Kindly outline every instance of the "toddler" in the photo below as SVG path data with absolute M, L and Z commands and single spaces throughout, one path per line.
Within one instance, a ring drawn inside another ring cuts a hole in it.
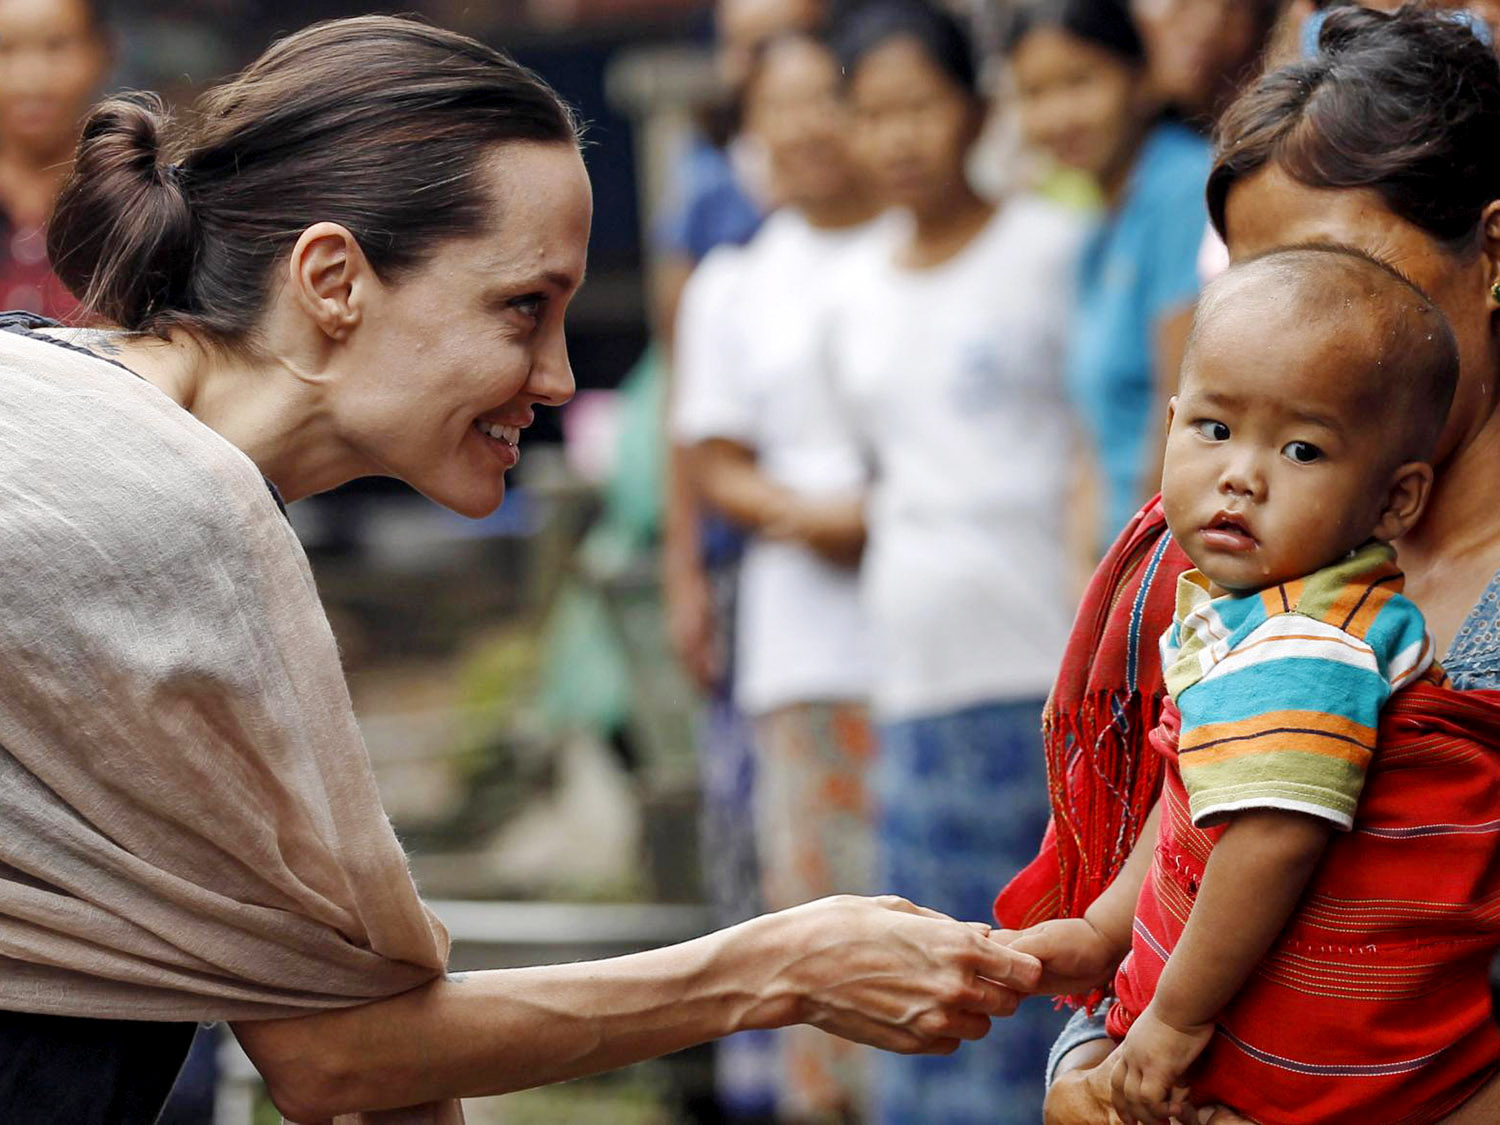
M 1181 717 L 1176 747 L 1164 739 L 1169 766 L 1161 803 L 1129 864 L 1082 918 L 1044 924 L 1016 941 L 1074 984 L 1102 981 L 1119 964 L 1108 1028 L 1121 1043 L 1109 1060 L 1115 1109 L 1126 1122 L 1162 1122 L 1189 1114 L 1186 1073 L 1214 1038 L 1219 1015 L 1236 1000 L 1292 918 L 1334 832 L 1350 830 L 1375 745 L 1379 714 L 1392 694 L 1419 680 L 1442 680 L 1421 613 L 1405 596 L 1391 545 L 1419 520 L 1434 478 L 1430 462 L 1454 392 L 1459 361 L 1453 334 L 1435 305 L 1392 270 L 1356 252 L 1334 247 L 1279 251 L 1233 268 L 1203 293 L 1184 360 L 1180 390 L 1170 406 L 1162 492 L 1169 530 L 1197 568 L 1180 578 L 1174 623 L 1160 642 L 1166 685 Z M 1338 1082 L 1338 1067 L 1300 1067 L 1286 1041 L 1272 1049 L 1237 1042 L 1247 1056 L 1283 1071 Z

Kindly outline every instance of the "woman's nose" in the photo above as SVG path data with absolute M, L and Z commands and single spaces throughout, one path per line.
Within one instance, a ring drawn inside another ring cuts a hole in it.
M 572 398 L 577 388 L 569 359 L 565 335 L 559 330 L 555 336 L 537 355 L 528 384 L 528 391 L 541 403 L 552 406 L 561 406 Z

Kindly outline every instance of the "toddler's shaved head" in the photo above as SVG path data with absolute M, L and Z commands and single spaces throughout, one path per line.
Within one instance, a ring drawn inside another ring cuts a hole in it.
M 1316 329 L 1323 344 L 1310 359 L 1332 379 L 1353 380 L 1354 401 L 1360 404 L 1359 424 L 1384 427 L 1392 443 L 1392 455 L 1403 460 L 1430 460 L 1456 390 L 1459 362 L 1457 343 L 1445 316 L 1428 297 L 1388 265 L 1351 247 L 1309 246 L 1274 251 L 1238 264 L 1206 287 L 1199 302 L 1183 363 L 1183 383 L 1193 378 L 1195 353 L 1204 340 L 1232 320 L 1239 336 L 1247 323 L 1264 325 L 1265 332 Z

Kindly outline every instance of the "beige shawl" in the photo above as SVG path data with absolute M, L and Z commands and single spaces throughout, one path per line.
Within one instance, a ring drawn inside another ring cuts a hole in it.
M 301 1014 L 391 996 L 433 979 L 446 968 L 447 933 L 421 902 L 379 799 L 330 632 L 304 554 L 252 461 L 157 390 L 112 364 L 39 340 L 0 331 L 0 1009 L 141 1020 L 233 1020 Z M 419 1121 L 459 1121 L 457 1104 L 371 1117 Z

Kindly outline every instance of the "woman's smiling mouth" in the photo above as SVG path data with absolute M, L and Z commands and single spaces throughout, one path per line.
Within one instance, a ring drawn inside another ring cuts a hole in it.
M 519 444 L 521 427 L 512 425 L 502 425 L 481 419 L 474 422 L 474 427 L 507 468 L 513 468 L 520 460 Z

